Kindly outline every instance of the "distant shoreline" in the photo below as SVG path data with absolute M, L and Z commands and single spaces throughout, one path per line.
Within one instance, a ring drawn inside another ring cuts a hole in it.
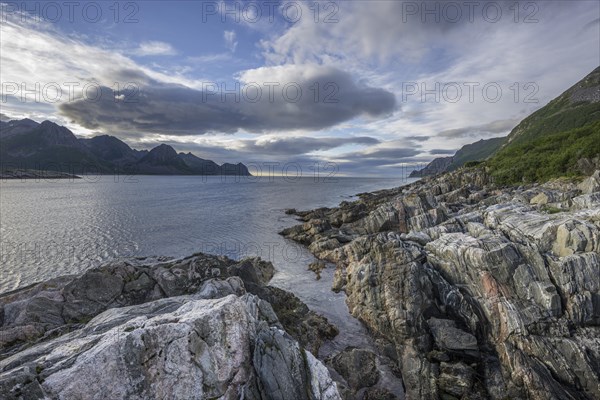
M 64 172 L 48 170 L 19 169 L 17 170 L 6 170 L 0 171 L 0 180 L 12 180 L 25 179 L 29 180 L 40 179 L 84 179 L 83 176 L 110 176 L 115 175 L 116 174 L 106 173 L 82 174 L 82 176 Z M 141 174 L 131 173 L 120 173 L 117 175 L 126 176 L 188 176 L 193 176 L 236 177 L 255 177 L 251 174 L 246 175 L 244 174 L 153 174 L 145 173 Z
M 8 170 L 0 172 L 0 179 L 5 180 L 28 179 L 82 179 L 81 177 L 76 175 L 62 172 L 54 171 L 26 170 Z

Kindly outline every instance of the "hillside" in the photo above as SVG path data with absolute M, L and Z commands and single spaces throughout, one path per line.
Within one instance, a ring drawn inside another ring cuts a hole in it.
M 454 156 L 450 157 L 441 157 L 435 159 L 422 169 L 411 173 L 410 177 L 418 177 L 431 176 L 455 170 L 463 166 L 468 162 L 485 160 L 501 147 L 507 138 L 502 137 L 483 140 L 470 144 L 464 146 L 456 152 Z
M 518 184 L 524 182 L 537 182 L 563 176 L 575 176 L 588 173 L 600 165 L 600 90 L 600 66 L 586 77 L 545 106 L 525 119 L 510 133 L 505 144 L 486 164 L 495 180 L 501 184 Z
M 500 137 L 498 138 L 493 138 L 485 140 L 481 140 L 477 142 L 463 146 L 453 157 L 453 162 L 448 169 L 449 172 L 455 170 L 469 162 L 480 161 L 485 160 L 496 152 L 506 141 L 506 137 Z
M 0 122 L 0 154 L 3 170 L 31 170 L 54 171 L 75 174 L 108 174 L 118 172 L 134 174 L 169 175 L 250 175 L 244 163 L 219 165 L 209 160 L 204 160 L 191 154 L 177 153 L 170 145 L 162 144 L 150 150 L 139 151 L 134 149 L 116 137 L 105 135 L 88 138 L 78 138 L 67 128 L 48 121 L 38 123 L 29 119 Z

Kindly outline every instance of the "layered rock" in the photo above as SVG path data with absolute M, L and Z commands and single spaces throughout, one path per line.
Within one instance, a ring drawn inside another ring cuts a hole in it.
M 324 318 L 314 314 L 292 294 L 265 285 L 273 274 L 273 265 L 255 258 L 238 262 L 222 257 L 198 254 L 184 259 L 135 259 L 116 262 L 91 270 L 80 276 L 62 277 L 1 296 L 0 393 L 7 399 L 29 398 L 144 399 L 158 398 L 185 399 L 221 398 L 226 399 L 340 399 L 338 390 L 327 369 L 308 349 L 317 352 L 323 339 L 333 337 L 337 332 Z
M 297 213 L 305 223 L 282 231 L 284 235 L 307 245 L 317 257 L 337 264 L 333 290 L 345 290 L 349 311 L 366 324 L 373 334 L 394 344 L 408 399 L 583 399 L 600 398 L 600 199 L 596 184 L 598 173 L 578 185 L 574 182 L 556 181 L 541 185 L 504 188 L 495 187 L 483 170 L 468 169 L 417 182 L 402 188 L 361 196 L 357 202 L 343 204 L 338 208 Z

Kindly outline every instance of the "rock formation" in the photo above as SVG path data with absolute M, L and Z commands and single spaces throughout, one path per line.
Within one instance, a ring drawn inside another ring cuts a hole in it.
M 0 296 L 0 391 L 2 399 L 209 399 L 340 399 L 337 386 L 327 369 L 308 349 L 316 353 L 323 339 L 334 337 L 337 332 L 324 318 L 313 313 L 292 294 L 265 285 L 273 275 L 273 265 L 255 258 L 238 262 L 222 257 L 198 254 L 184 259 L 145 258 L 119 261 L 91 270 L 80 276 L 67 276 L 37 284 Z
M 407 399 L 600 399 L 600 198 L 598 173 L 578 184 L 562 180 L 518 187 L 497 187 L 484 170 L 470 168 L 419 181 L 401 188 L 360 195 L 359 201 L 342 203 L 340 207 L 296 213 L 305 223 L 283 230 L 282 235 L 306 245 L 319 259 L 337 264 L 333 289 L 345 291 L 350 312 L 364 323 L 376 337 L 390 344 L 396 350 Z M 357 380 L 349 375 L 350 383 Z

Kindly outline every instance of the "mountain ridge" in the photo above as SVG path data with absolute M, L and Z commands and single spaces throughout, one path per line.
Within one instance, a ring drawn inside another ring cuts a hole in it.
M 493 178 L 500 184 L 514 184 L 546 181 L 553 178 L 580 175 L 589 175 L 600 167 L 600 65 L 560 95 L 521 121 L 506 137 L 483 140 L 464 146 L 453 156 L 449 157 L 436 158 L 423 169 L 413 171 L 409 177 L 419 177 L 430 176 L 452 171 L 474 161 L 483 162 Z
M 465 145 L 452 156 L 446 157 L 440 157 L 433 160 L 424 168 L 420 170 L 415 170 L 411 172 L 410 177 L 417 177 L 432 176 L 447 172 L 453 171 L 463 166 L 469 162 L 483 161 L 494 153 L 498 149 L 499 149 L 506 139 L 506 137 L 497 137 L 499 138 L 483 139 L 473 143 Z
M 0 123 L 0 155 L 2 159 L 2 169 L 43 170 L 73 173 L 89 173 L 108 174 L 116 172 L 146 175 L 234 175 L 251 176 L 244 163 L 233 164 L 225 163 L 220 165 L 210 160 L 204 160 L 192 154 L 177 153 L 171 145 L 161 144 L 150 150 L 136 150 L 115 136 L 101 135 L 88 138 L 78 138 L 68 128 L 49 121 L 38 122 L 28 119 L 16 120 Z
M 502 147 L 485 163 L 495 181 L 501 184 L 515 184 L 544 181 L 554 178 L 587 175 L 600 167 L 600 66 L 547 104 L 523 120 L 511 131 Z

